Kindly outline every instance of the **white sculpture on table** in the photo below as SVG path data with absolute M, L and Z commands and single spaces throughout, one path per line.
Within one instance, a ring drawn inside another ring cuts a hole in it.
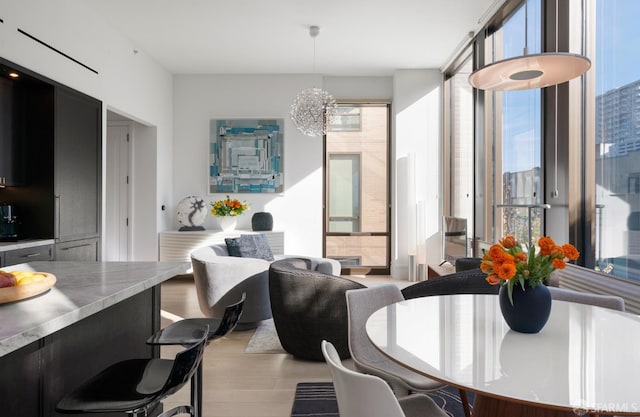
M 177 214 L 178 222 L 183 226 L 179 228 L 179 231 L 185 231 L 206 230 L 202 225 L 207 217 L 208 211 L 204 199 L 196 196 L 187 196 L 178 203 L 177 210 Z

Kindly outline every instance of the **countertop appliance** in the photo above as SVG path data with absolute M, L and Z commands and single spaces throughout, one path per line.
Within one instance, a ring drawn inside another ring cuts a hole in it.
M 0 205 L 0 241 L 18 241 L 18 220 L 15 211 L 15 206 L 9 203 L 5 203 L 1 202 Z

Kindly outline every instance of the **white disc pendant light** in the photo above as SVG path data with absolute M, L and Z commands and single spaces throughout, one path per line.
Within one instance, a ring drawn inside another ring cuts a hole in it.
M 591 64 L 589 59 L 581 55 L 576 54 L 555 52 L 534 54 L 501 60 L 483 67 L 473 72 L 469 77 L 470 84 L 477 89 L 496 91 L 504 91 L 542 88 L 566 82 L 583 74 L 590 68 Z
M 525 2 L 525 55 L 501 60 L 478 69 L 469 76 L 469 83 L 474 87 L 481 90 L 502 91 L 520 90 L 542 88 L 563 83 L 579 76 L 586 72 L 591 66 L 590 60 L 582 55 L 564 52 L 558 52 L 558 4 L 556 0 L 556 52 L 548 52 L 532 54 L 527 54 L 527 6 Z

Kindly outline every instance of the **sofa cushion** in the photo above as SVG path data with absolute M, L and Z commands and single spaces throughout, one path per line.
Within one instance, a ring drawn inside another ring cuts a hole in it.
M 225 242 L 230 256 L 241 257 L 246 257 L 262 259 L 273 262 L 274 258 L 265 234 L 252 234 L 250 235 L 242 235 L 238 238 L 225 238 Z

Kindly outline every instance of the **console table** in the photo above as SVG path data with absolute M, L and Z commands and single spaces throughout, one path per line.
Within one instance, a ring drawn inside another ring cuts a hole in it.
M 263 231 L 235 230 L 231 232 L 224 232 L 219 230 L 213 231 L 208 231 L 166 231 L 159 234 L 159 261 L 184 262 L 191 262 L 190 255 L 192 251 L 199 247 L 221 243 L 225 243 L 225 238 L 234 237 L 238 237 L 242 234 L 265 234 L 274 255 L 279 255 L 284 254 L 284 232 L 278 231 Z

